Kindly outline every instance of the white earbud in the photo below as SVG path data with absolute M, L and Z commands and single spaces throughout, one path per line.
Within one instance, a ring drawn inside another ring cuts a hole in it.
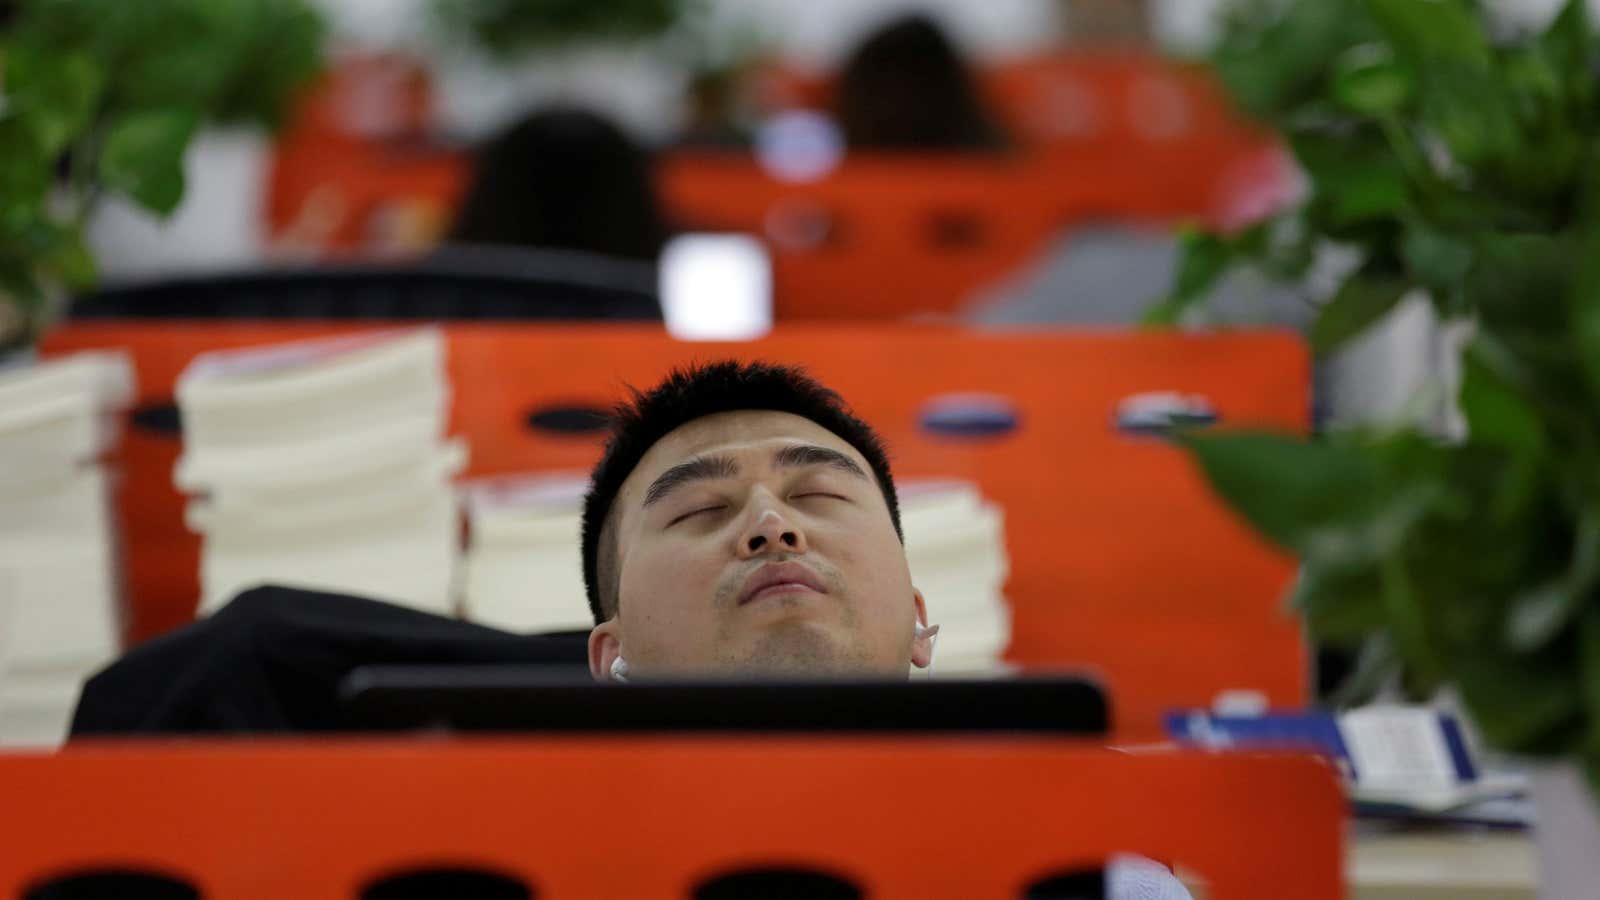
M 932 675 L 934 661 L 937 645 L 937 638 L 940 631 L 940 625 L 924 626 L 919 624 L 915 628 L 915 638 L 919 640 L 925 638 L 929 640 L 929 660 L 926 668 L 928 673 Z
M 625 659 L 619 655 L 614 659 L 609 668 L 609 673 L 611 680 L 623 683 L 627 683 L 629 667 Z

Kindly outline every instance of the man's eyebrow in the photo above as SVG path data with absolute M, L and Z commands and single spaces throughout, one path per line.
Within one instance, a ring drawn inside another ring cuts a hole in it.
M 695 458 L 671 467 L 654 480 L 646 490 L 642 505 L 648 507 L 682 485 L 700 480 L 737 477 L 739 467 L 731 458 L 724 456 L 705 456 Z
M 815 445 L 793 445 L 780 450 L 774 458 L 774 465 L 780 468 L 792 468 L 818 465 L 829 466 L 845 471 L 864 479 L 870 480 L 869 476 L 855 461 L 845 454 L 833 449 Z

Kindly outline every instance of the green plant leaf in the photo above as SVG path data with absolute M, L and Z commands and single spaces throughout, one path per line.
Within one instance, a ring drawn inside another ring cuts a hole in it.
M 1368 116 L 1379 117 L 1397 114 L 1410 100 L 1413 89 L 1410 72 L 1396 63 L 1388 48 L 1378 43 L 1354 46 L 1339 57 L 1333 77 L 1332 91 L 1335 98 L 1347 109 Z
M 1336 294 L 1321 310 L 1309 336 L 1313 352 L 1320 356 L 1328 354 L 1384 317 L 1395 307 L 1410 288 L 1410 284 L 1403 279 L 1370 276 L 1362 270 L 1349 276 Z
M 259 123 L 276 129 L 288 114 L 299 91 L 321 70 L 325 33 L 322 20 L 314 10 L 299 3 L 284 3 L 279 0 L 255 0 L 250 5 L 254 20 L 243 37 L 243 45 L 231 72 L 217 98 L 215 116 L 221 122 Z
M 1600 254 L 1600 208 L 1586 210 L 1581 240 L 1582 258 L 1577 274 L 1570 287 L 1569 311 L 1572 339 L 1578 349 L 1578 355 L 1592 393 L 1600 397 L 1600 258 L 1595 254 Z M 1600 197 L 1590 197 L 1589 203 L 1600 201 Z
M 1536 452 L 1542 447 L 1544 440 L 1543 424 L 1538 414 L 1493 366 L 1489 346 L 1484 340 L 1476 340 L 1465 350 L 1463 357 L 1463 381 L 1459 398 L 1471 441 Z
M 1179 259 L 1174 283 L 1170 294 L 1146 312 L 1141 323 L 1147 326 L 1175 326 L 1187 310 L 1204 297 L 1232 264 L 1236 251 L 1235 244 L 1228 239 L 1190 226 L 1181 231 L 1178 237 Z
M 1594 727 L 1600 728 L 1600 605 L 1596 605 L 1592 600 L 1584 612 L 1578 628 L 1580 675 L 1584 702 L 1587 708 L 1589 719 Z M 1594 761 L 1600 762 L 1600 745 L 1591 744 L 1590 750 L 1594 755 Z
M 161 216 L 170 215 L 181 199 L 184 188 L 183 158 L 197 125 L 198 116 L 191 110 L 166 110 L 157 112 L 135 113 L 118 120 L 108 131 L 99 171 L 107 185 L 124 192 L 146 209 Z
M 45 156 L 52 157 L 63 150 L 89 123 L 95 112 L 104 84 L 103 70 L 97 60 L 87 52 L 47 52 L 31 47 L 14 45 L 5 52 L 4 83 L 9 112 L 21 116 L 28 127 L 34 130 L 39 149 Z
M 1438 292 L 1449 292 L 1459 290 L 1473 263 L 1473 249 L 1469 241 L 1457 237 L 1422 221 L 1412 221 L 1407 223 L 1401 247 L 1401 257 L 1412 276 L 1432 290 Z
M 1463 0 L 1366 0 L 1365 5 L 1384 34 L 1400 56 L 1417 65 L 1443 59 L 1457 60 L 1487 69 L 1493 63 L 1488 41 L 1474 6 Z
M 1311 632 L 1322 642 L 1344 646 L 1360 644 L 1370 635 L 1378 632 L 1387 624 L 1387 613 L 1383 603 L 1381 582 L 1375 568 L 1349 569 L 1326 565 L 1315 559 L 1305 559 L 1290 598 L 1292 607 L 1303 616 Z
M 1579 607 L 1580 599 L 1569 587 L 1564 579 L 1558 579 L 1519 593 L 1512 601 L 1510 617 L 1507 626 L 1507 641 L 1513 649 L 1523 652 L 1535 651 L 1549 643 L 1561 629 L 1568 624 Z
M 39 142 L 36 132 L 19 117 L 0 116 L 0 232 L 14 232 L 24 228 L 38 217 L 50 184 L 50 158 Z
M 1372 456 L 1364 450 L 1263 432 L 1219 432 L 1184 436 L 1180 440 L 1194 455 L 1212 487 L 1265 537 L 1289 551 L 1307 553 L 1329 528 L 1358 527 L 1374 518 L 1385 498 L 1383 472 Z
M 687 0 L 609 0 L 605 3 L 595 3 L 590 0 L 525 0 L 507 3 L 502 0 L 434 0 L 433 11 L 445 33 L 470 36 L 496 57 L 508 59 L 523 53 L 600 39 L 635 39 L 656 36 L 672 26 L 684 13 Z
M 1568 297 L 1571 290 L 1581 247 L 1573 234 L 1509 233 L 1488 232 L 1479 236 L 1471 272 L 1465 283 L 1468 299 L 1486 327 L 1502 333 L 1533 332 L 1548 335 L 1559 334 L 1568 324 Z
M 1428 65 L 1418 92 L 1421 119 L 1428 129 L 1441 138 L 1455 162 L 1471 167 L 1502 160 L 1511 160 L 1524 146 L 1507 85 L 1493 71 L 1441 60 Z
M 118 61 L 110 89 L 112 106 L 119 111 L 138 112 L 168 109 L 191 109 L 208 113 L 215 111 L 218 97 L 237 66 L 246 55 L 251 29 L 255 25 L 254 0 L 163 0 L 154 11 L 148 3 L 136 11 L 105 9 L 94 31 L 105 53 Z
M 43 269 L 59 280 L 69 290 L 79 292 L 89 289 L 96 283 L 98 271 L 96 263 L 81 234 L 76 228 L 64 228 L 54 245 L 42 258 L 40 264 Z
M 1276 121 L 1318 97 L 1327 71 L 1335 57 L 1349 45 L 1370 39 L 1374 32 L 1359 2 L 1352 0 L 1325 0 L 1319 2 L 1232 4 L 1225 8 L 1229 19 L 1221 43 L 1212 57 L 1212 64 L 1234 100 L 1257 119 Z
M 1589 506 L 1580 510 L 1566 572 L 1533 588 L 1521 591 L 1513 598 L 1508 613 L 1505 642 L 1518 653 L 1531 653 L 1545 650 L 1571 625 L 1593 598 L 1596 585 L 1600 578 L 1600 508 Z
M 1418 595 L 1401 553 L 1391 552 L 1383 561 L 1381 569 L 1382 596 L 1396 650 L 1406 663 L 1413 688 L 1423 695 L 1431 694 L 1436 690 L 1443 673 L 1443 666 L 1432 645 L 1425 603 Z
M 1391 220 L 1407 209 L 1409 197 L 1408 178 L 1405 167 L 1384 138 L 1374 132 L 1346 138 L 1317 132 L 1289 134 L 1290 146 L 1313 185 L 1313 205 L 1325 213 L 1327 227 L 1334 228 L 1382 220 Z
M 36 276 L 26 263 L 15 259 L 0 259 L 0 298 L 13 304 L 30 316 L 43 304 L 45 296 Z
M 1366 0 L 1368 9 L 1394 49 L 1397 60 L 1417 77 L 1417 95 L 1422 123 L 1442 139 L 1456 161 L 1470 165 L 1511 156 L 1520 147 L 1517 124 L 1506 88 L 1496 71 L 1494 58 L 1475 4 L 1460 0 Z
M 1569 110 L 1586 118 L 1593 115 L 1591 108 L 1595 96 L 1594 73 L 1591 64 L 1594 57 L 1594 37 L 1586 0 L 1567 0 L 1562 10 L 1553 20 L 1537 44 L 1537 50 L 1555 72 L 1566 98 Z
M 1514 752 L 1550 752 L 1552 743 L 1562 743 L 1574 725 L 1581 726 L 1584 709 L 1584 697 L 1579 674 L 1564 661 L 1537 656 L 1510 658 L 1482 654 L 1475 658 L 1459 660 L 1455 667 L 1456 684 L 1485 737 L 1498 748 Z

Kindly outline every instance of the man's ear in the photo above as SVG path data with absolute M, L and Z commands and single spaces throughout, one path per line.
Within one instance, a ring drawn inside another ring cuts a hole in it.
M 610 671 L 613 661 L 621 656 L 620 623 L 617 617 L 613 617 L 592 629 L 588 639 L 588 665 L 593 678 L 600 681 L 610 680 Z
M 912 643 L 910 661 L 915 667 L 925 669 L 930 666 L 933 658 L 933 642 L 938 630 L 938 626 L 929 627 L 925 600 L 920 591 L 914 588 L 913 594 L 916 624 L 916 634 Z

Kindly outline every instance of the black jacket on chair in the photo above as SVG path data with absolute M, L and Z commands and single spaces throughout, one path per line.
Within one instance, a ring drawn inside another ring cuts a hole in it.
M 70 737 L 160 734 L 324 732 L 343 729 L 337 693 L 341 681 L 353 668 L 374 664 L 568 664 L 585 667 L 587 632 L 521 635 L 367 599 L 337 594 L 270 586 L 245 591 L 216 614 L 138 646 L 85 683 L 74 717 Z

